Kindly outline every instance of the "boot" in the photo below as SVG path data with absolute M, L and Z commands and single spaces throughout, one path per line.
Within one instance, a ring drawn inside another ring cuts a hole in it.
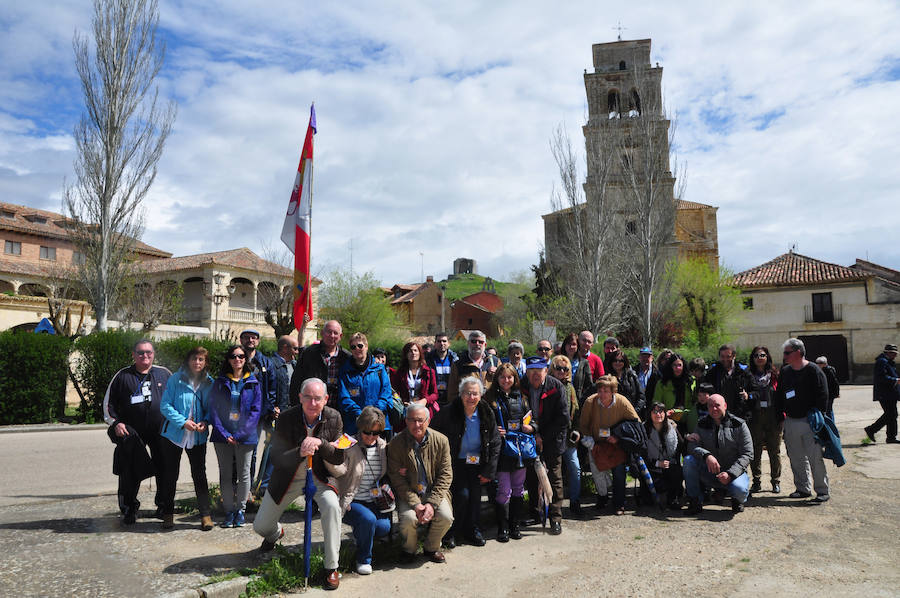
M 203 515 L 201 518 L 201 530 L 206 531 L 211 530 L 214 526 L 212 519 L 210 515 Z
M 162 517 L 163 520 L 161 525 L 162 529 L 172 529 L 174 526 L 174 514 L 164 514 Z
M 509 541 L 509 528 L 508 524 L 509 514 L 509 504 L 507 503 L 502 504 L 498 503 L 495 503 L 495 511 L 497 522 L 497 534 L 496 538 L 498 542 L 505 543 Z
M 508 517 L 509 537 L 515 540 L 521 539 L 522 535 L 520 527 L 519 516 L 521 512 L 523 504 L 523 497 L 511 497 L 510 501 L 508 504 Z

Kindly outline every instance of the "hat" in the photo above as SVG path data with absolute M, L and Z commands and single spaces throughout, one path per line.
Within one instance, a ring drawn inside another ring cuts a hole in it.
M 639 353 L 643 355 L 652 355 L 653 353 L 652 349 L 649 347 L 644 346 L 646 347 L 642 347 Z
M 261 337 L 260 333 L 256 329 L 252 329 L 248 328 L 241 331 L 239 337 L 244 335 L 245 334 L 251 334 L 256 336 L 257 337 Z
M 893 352 L 897 353 L 898 351 L 898 346 L 895 344 L 886 344 L 884 347 L 884 352 Z
M 545 369 L 549 366 L 547 362 L 544 358 L 537 356 L 531 356 L 526 359 L 526 369 Z

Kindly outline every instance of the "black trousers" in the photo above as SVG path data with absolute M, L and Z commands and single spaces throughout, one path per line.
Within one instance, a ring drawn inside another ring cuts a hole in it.
M 898 432 L 898 424 L 897 420 L 898 416 L 897 403 L 896 399 L 890 399 L 886 400 L 878 400 L 884 412 L 881 417 L 870 426 L 870 430 L 873 435 L 882 428 L 886 426 L 886 431 L 887 439 L 896 439 Z
M 118 479 L 118 501 L 121 512 L 124 513 L 130 509 L 137 511 L 140 507 L 140 503 L 137 498 L 143 479 L 129 471 L 119 473 Z M 145 444 L 149 450 L 152 461 L 156 470 L 156 478 L 157 486 L 154 503 L 158 507 L 162 507 L 162 496 L 161 472 L 163 460 L 162 450 L 162 442 L 167 440 L 158 436 L 149 440 L 144 439 Z
M 161 438 L 162 464 L 158 479 L 160 488 L 162 504 L 158 505 L 162 508 L 164 514 L 174 514 L 176 486 L 180 473 L 181 456 L 183 449 L 165 438 Z M 186 450 L 191 470 L 200 516 L 210 515 L 210 501 L 206 468 L 207 443 L 202 443 Z
M 454 459 L 452 464 L 453 470 L 453 479 L 451 484 L 452 504 L 454 520 L 450 530 L 457 536 L 473 535 L 475 531 L 480 531 L 481 496 L 484 488 L 488 488 L 490 484 L 481 484 L 479 477 L 482 465 L 468 465 L 461 459 Z

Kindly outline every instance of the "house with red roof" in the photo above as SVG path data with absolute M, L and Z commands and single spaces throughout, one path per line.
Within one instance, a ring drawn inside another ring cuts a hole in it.
M 834 264 L 789 251 L 763 264 L 736 274 L 733 281 L 741 290 L 746 316 L 736 341 L 742 349 L 748 350 L 757 344 L 767 346 L 773 355 L 780 355 L 781 344 L 788 338 L 794 337 L 804 341 L 810 361 L 823 354 L 836 370 L 840 380 L 864 383 L 871 380 L 873 362 L 885 344 L 900 342 L 900 272 L 861 259 L 849 266 Z

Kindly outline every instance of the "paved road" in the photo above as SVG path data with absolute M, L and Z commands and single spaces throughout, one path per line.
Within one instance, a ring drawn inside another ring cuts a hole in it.
M 86 429 L 53 429 L 38 427 L 32 432 L 0 433 L 0 452 L 3 456 L 4 467 L 0 468 L 0 508 L 15 505 L 37 504 L 55 501 L 116 494 L 117 478 L 112 473 L 112 459 L 114 447 L 107 436 L 105 426 L 91 426 Z M 207 472 L 211 483 L 218 483 L 218 469 L 214 450 L 210 447 L 207 453 Z M 181 469 L 181 487 L 190 488 L 190 470 L 187 458 L 183 453 Z M 155 490 L 155 480 L 147 480 L 142 486 L 142 491 Z
M 599 587 L 615 587 L 624 595 L 806 595 L 812 586 L 822 595 L 895 596 L 900 579 L 894 564 L 900 545 L 895 535 L 900 519 L 900 448 L 883 444 L 883 432 L 874 447 L 859 447 L 863 428 L 881 412 L 868 387 L 847 387 L 835 408 L 849 462 L 843 469 L 830 468 L 834 500 L 818 510 L 800 507 L 784 495 L 792 490 L 786 461 L 782 496 L 762 494 L 744 514 L 728 522 L 730 510 L 713 507 L 704 519 L 676 518 L 665 520 L 646 512 L 626 517 L 599 516 L 587 521 L 564 521 L 564 535 L 552 539 L 531 528 L 522 542 L 503 546 L 491 541 L 485 549 L 463 547 L 452 552 L 446 566 L 394 567 L 367 578 L 347 574 L 340 592 L 348 596 L 389 590 L 397 595 L 420 595 L 423 579 L 436 596 L 487 593 L 499 595 L 597 595 Z M 173 531 L 161 533 L 158 520 L 144 518 L 125 530 L 120 526 L 115 499 L 116 478 L 111 474 L 112 447 L 102 429 L 0 433 L 4 465 L 0 472 L 0 596 L 149 596 L 202 585 L 212 575 L 262 563 L 253 529 L 199 531 L 196 517 L 178 517 Z M 297 546 L 303 534 L 300 513 L 286 513 L 286 546 Z M 637 571 L 640 563 L 658 563 L 661 574 L 649 587 Z M 722 591 L 704 581 L 716 556 L 715 577 L 729 580 L 731 591 Z M 596 554 L 604 562 L 627 555 L 628 567 L 597 567 Z M 182 467 L 181 497 L 191 494 L 187 462 Z M 151 487 L 146 483 L 140 496 L 145 505 L 152 505 Z M 214 481 L 218 469 L 210 452 L 209 473 Z M 729 541 L 722 540 L 727 520 Z M 676 561 L 664 557 L 678 553 Z

